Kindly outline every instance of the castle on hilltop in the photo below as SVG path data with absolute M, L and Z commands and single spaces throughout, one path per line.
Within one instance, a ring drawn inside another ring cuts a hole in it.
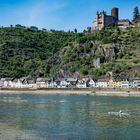
M 130 26 L 130 21 L 127 19 L 123 19 L 119 20 L 119 9 L 115 7 L 116 8 L 112 8 L 111 11 L 111 15 L 107 15 L 105 11 L 104 10 L 101 12 L 99 14 L 98 10 L 96 14 L 96 19 L 93 23 L 92 31 L 93 30 L 100 30 L 105 27 L 117 26 L 121 28 L 126 28 Z

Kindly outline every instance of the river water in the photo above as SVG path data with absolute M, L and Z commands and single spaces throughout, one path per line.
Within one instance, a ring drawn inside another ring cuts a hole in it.
M 0 94 L 0 140 L 140 140 L 140 97 L 108 97 L 72 95 L 39 95 L 27 94 Z M 130 114 L 129 116 L 119 117 L 121 116 L 112 116 L 107 113 L 110 111 L 119 111 L 120 109 Z

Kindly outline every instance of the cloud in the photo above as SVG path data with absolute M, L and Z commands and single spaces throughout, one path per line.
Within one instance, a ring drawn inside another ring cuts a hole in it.
M 42 26 L 46 25 L 50 25 L 54 23 L 55 22 L 60 22 L 61 20 L 61 18 L 59 14 L 58 15 L 59 10 L 62 10 L 66 5 L 66 3 L 62 3 L 60 4 L 56 3 L 54 4 L 42 2 L 41 2 L 34 4 L 31 8 L 30 6 L 26 12 L 26 14 L 29 19 L 28 18 L 28 23 L 26 24 L 30 25 L 34 25 L 34 24 Z
M 62 21 L 60 12 L 66 7 L 68 3 L 66 1 L 56 2 L 55 0 L 55 3 L 44 0 L 32 0 L 34 1 L 27 2 L 23 4 L 24 3 L 21 3 L 17 5 L 12 5 L 10 8 L 8 5 L 7 9 L 4 9 L 5 13 L 2 18 L 3 18 L 4 21 L 5 19 L 5 23 L 14 24 L 14 23 L 17 24 L 19 23 L 20 24 L 29 26 L 34 25 L 40 27 L 48 27 L 55 26 L 55 24 L 60 24 Z M 9 9 L 11 10 L 8 10 Z

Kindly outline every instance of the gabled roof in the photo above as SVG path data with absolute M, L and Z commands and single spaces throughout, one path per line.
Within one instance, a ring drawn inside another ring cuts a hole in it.
M 50 81 L 50 79 L 48 78 L 38 78 L 37 77 L 36 82 L 43 82 Z
M 86 82 L 92 82 L 90 81 L 96 82 L 96 80 L 92 79 L 91 79 Z
M 119 82 L 123 80 L 124 79 L 126 78 L 123 76 L 118 75 L 114 77 L 113 78 L 115 82 Z
M 130 22 L 130 20 L 128 19 L 122 19 L 118 20 L 118 22 Z
M 18 82 L 18 79 L 16 78 L 11 81 L 15 82 Z
M 58 79 L 55 79 L 55 82 L 60 82 L 62 80 Z
M 70 82 L 76 82 L 77 80 L 77 78 L 67 78 L 67 81 Z
M 27 77 L 23 77 L 19 79 L 22 81 L 27 80 L 29 78 Z
M 12 78 L 1 78 L 1 81 L 12 81 L 14 79 Z
M 130 78 L 129 81 L 140 81 L 140 78 Z
M 67 81 L 67 79 L 66 78 L 63 78 L 59 79 L 54 80 L 56 81 Z
M 28 79 L 27 82 L 29 84 L 35 84 L 36 83 L 35 79 Z
M 97 82 L 108 82 L 110 80 L 108 79 L 98 79 Z

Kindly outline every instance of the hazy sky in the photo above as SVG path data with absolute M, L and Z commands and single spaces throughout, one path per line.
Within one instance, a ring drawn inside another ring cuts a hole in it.
M 95 18 L 96 11 L 98 10 L 100 11 L 104 9 L 109 15 L 110 13 L 110 9 L 113 7 L 119 7 L 120 9 L 120 18 L 127 18 L 132 19 L 132 13 L 135 6 L 138 6 L 140 9 L 140 0 L 0 0 L 0 25 L 3 26 L 8 26 L 12 24 L 14 25 L 16 24 L 20 24 L 30 26 L 32 25 L 37 26 L 40 28 L 63 30 L 67 31 L 67 30 L 76 28 L 81 31 L 87 27 L 92 25 L 92 22 Z

